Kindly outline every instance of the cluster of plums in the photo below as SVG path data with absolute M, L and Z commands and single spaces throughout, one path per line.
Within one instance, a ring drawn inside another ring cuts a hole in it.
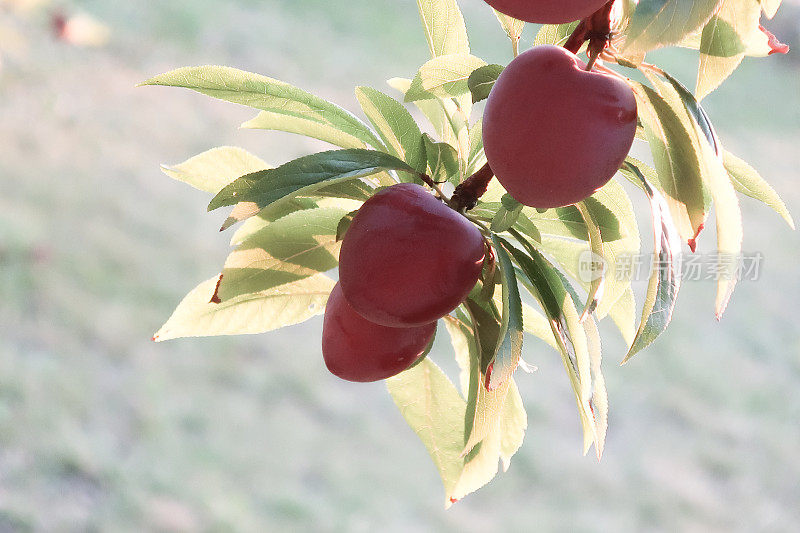
M 437 321 L 461 304 L 479 279 L 486 251 L 483 236 L 474 224 L 417 184 L 399 184 L 383 190 L 364 203 L 345 234 L 340 255 L 340 280 L 329 298 L 324 319 L 322 347 L 326 365 L 333 374 L 350 381 L 364 382 L 386 379 L 412 366 L 426 351 L 435 333 Z M 494 174 L 509 193 L 522 204 L 538 208 L 562 207 L 584 200 L 608 182 L 621 165 L 631 147 L 636 132 L 637 108 L 632 89 L 622 80 L 610 75 L 585 70 L 586 65 L 568 50 L 543 44 L 520 55 L 504 70 L 491 91 L 483 117 L 484 152 Z M 494 8 L 516 18 L 533 22 L 558 23 L 586 17 L 603 5 L 606 0 L 487 0 Z
M 327 367 L 334 375 L 350 381 L 365 382 L 388 378 L 412 366 L 426 351 L 433 338 L 438 320 L 453 310 L 464 300 L 475 285 L 481 272 L 486 249 L 481 232 L 462 215 L 451 209 L 421 186 L 413 184 L 399 184 L 380 191 L 368 200 L 355 215 L 344 237 L 340 254 L 340 278 L 329 299 L 324 318 L 322 348 Z

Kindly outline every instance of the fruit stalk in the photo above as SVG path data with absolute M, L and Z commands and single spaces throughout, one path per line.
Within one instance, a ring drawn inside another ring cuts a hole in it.
M 612 35 L 612 25 L 611 14 L 615 0 L 609 0 L 604 6 L 590 16 L 580 22 L 563 47 L 577 55 L 584 42 L 588 40 L 589 44 L 587 53 L 590 59 L 586 70 L 590 70 L 596 59 L 607 46 L 611 39 Z

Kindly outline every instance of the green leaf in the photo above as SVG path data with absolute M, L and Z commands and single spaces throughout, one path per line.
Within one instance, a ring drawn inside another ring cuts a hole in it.
M 551 25 L 547 24 L 542 26 L 539 30 L 534 41 L 534 46 L 546 44 L 561 46 L 567 41 L 569 37 L 574 31 L 578 25 L 580 21 L 575 21 L 570 23 L 564 24 Z
M 628 350 L 632 345 L 637 331 L 636 324 L 636 302 L 634 292 L 630 284 L 620 297 L 613 305 L 608 314 L 618 329 Z
M 468 371 L 469 377 L 467 387 L 468 397 L 465 424 L 466 443 L 462 455 L 468 459 L 477 455 L 486 456 L 487 469 L 493 467 L 493 474 L 497 472 L 497 464 L 501 454 L 500 445 L 500 428 L 505 403 L 513 380 L 509 379 L 494 390 L 487 389 L 487 367 L 495 353 L 500 337 L 501 325 L 492 301 L 479 303 L 470 298 L 465 303 L 471 317 L 472 329 L 460 333 L 468 336 L 468 353 L 457 354 L 457 359 L 463 371 Z
M 305 116 L 297 116 L 279 112 L 269 111 L 261 111 L 256 117 L 243 123 L 241 127 L 247 129 L 257 129 L 286 132 L 321 140 L 342 148 L 368 148 L 368 143 L 356 136 L 341 130 L 340 128 L 322 120 L 317 115 L 309 114 Z M 382 145 L 374 147 L 380 149 Z
M 413 103 L 428 119 L 440 139 L 457 149 L 458 143 L 455 133 L 452 128 L 448 115 L 442 107 L 449 106 L 451 113 L 456 113 L 457 109 L 455 105 L 452 101 L 426 100 L 418 100 Z M 402 93 L 404 97 L 411 87 L 412 81 L 404 78 L 393 78 L 387 81 L 391 87 Z
M 375 148 L 382 148 L 381 143 L 367 126 L 352 114 L 338 106 L 303 90 L 278 80 L 228 67 L 214 66 L 202 66 L 198 67 L 185 67 L 160 75 L 145 81 L 140 85 L 155 85 L 187 88 L 215 98 L 273 113 L 309 120 L 341 131 L 362 141 Z
M 489 64 L 474 70 L 470 75 L 468 79 L 468 87 L 471 93 L 473 103 L 487 99 L 495 83 L 504 69 L 503 65 Z
M 512 246 L 500 237 L 493 233 L 492 240 L 501 274 L 502 286 L 502 318 L 498 344 L 489 375 L 489 380 L 486 385 L 489 390 L 495 390 L 509 380 L 518 366 L 521 355 L 523 342 L 523 325 L 522 304 L 514 268 L 508 251 Z
M 715 89 L 739 66 L 747 51 L 749 41 L 765 36 L 759 29 L 761 12 L 761 7 L 757 0 L 723 0 L 720 8 L 704 28 L 702 34 L 700 48 L 700 59 L 696 91 L 697 99 L 701 100 Z
M 468 81 L 472 73 L 479 68 L 486 65 L 485 61 L 469 54 L 451 54 L 437 57 L 428 61 L 420 68 L 409 89 L 405 96 L 405 101 L 409 102 L 434 98 L 448 99 L 470 93 Z
M 345 235 L 351 224 L 355 215 L 358 211 L 357 210 L 346 214 L 340 220 L 337 226 L 336 235 L 336 241 L 340 242 L 344 240 Z
M 293 213 L 276 220 L 246 239 L 227 259 L 217 295 L 223 302 L 239 296 L 271 289 L 333 269 L 338 265 L 338 251 L 341 243 L 335 239 L 340 220 L 349 212 L 345 209 L 331 208 L 316 208 Z
M 466 162 L 471 147 L 470 143 L 472 138 L 469 125 L 469 117 L 471 102 L 471 97 L 467 94 L 457 98 L 422 100 L 414 101 L 415 106 L 429 119 L 440 139 L 454 147 L 458 151 L 460 160 Z M 389 80 L 390 85 L 406 95 L 411 89 L 413 81 L 400 78 Z M 462 167 L 462 173 L 466 171 L 466 167 Z M 421 83 L 417 78 L 417 84 Z
M 518 276 L 525 287 L 539 301 L 547 316 L 574 393 L 584 433 L 584 440 L 591 438 L 597 445 L 598 449 L 602 448 L 591 408 L 592 388 L 591 357 L 584 327 L 580 322 L 571 287 L 565 284 L 565 278 L 520 234 L 512 229 L 512 233 L 525 250 L 525 252 L 515 248 L 508 250 L 515 261 L 522 269 Z
M 643 191 L 646 189 L 643 183 L 645 180 L 651 183 L 657 183 L 659 179 L 656 170 L 647 164 L 631 156 L 628 156 L 620 169 L 620 173 L 627 178 L 629 182 L 636 186 Z
M 639 102 L 639 113 L 644 124 L 647 137 L 658 175 L 660 187 L 667 197 L 668 205 L 674 221 L 682 238 L 688 241 L 696 236 L 704 224 L 708 215 L 708 209 L 702 175 L 705 167 L 700 145 L 688 120 L 682 102 L 667 101 L 663 96 L 647 86 L 633 82 L 633 88 Z
M 493 9 L 494 13 L 508 37 L 513 41 L 519 41 L 523 32 L 525 26 L 525 22 L 511 17 Z
M 681 83 L 675 78 L 668 73 L 664 72 L 664 76 L 670 84 L 682 103 L 686 112 L 690 115 L 691 120 L 688 122 L 693 122 L 693 126 L 698 127 L 717 156 L 721 155 L 721 143 L 717 135 L 716 131 L 707 114 L 699 103 L 697 98 Z M 657 87 L 664 87 L 658 78 L 651 77 Z
M 592 432 L 584 432 L 585 440 L 584 445 L 586 454 L 592 441 L 586 437 L 592 434 L 595 435 L 596 449 L 598 460 L 602 457 L 608 426 L 608 413 L 609 409 L 607 391 L 602 370 L 602 351 L 600 334 L 596 323 L 590 317 L 584 324 L 591 363 L 592 396 L 590 401 L 591 411 L 593 415 L 594 428 Z
M 219 277 L 205 281 L 189 293 L 154 337 L 158 342 L 179 338 L 262 333 L 299 323 L 324 312 L 326 302 L 335 283 L 321 273 L 313 276 L 267 290 L 243 295 L 218 303 L 211 303 Z
M 400 170 L 412 173 L 416 171 L 406 163 L 393 156 L 381 152 L 359 149 L 349 149 L 319 153 L 299 158 L 274 169 L 265 170 L 243 176 L 231 183 L 219 192 L 209 205 L 209 211 L 241 202 L 251 202 L 262 208 L 282 198 L 304 195 L 309 195 L 325 186 L 370 175 L 383 170 Z
M 432 57 L 454 54 L 466 54 L 470 53 L 469 41 L 463 16 L 459 8 L 457 0 L 417 0 L 417 2 L 425 33 Z
M 600 232 L 603 243 L 603 254 L 608 270 L 605 283 L 603 296 L 595 312 L 599 320 L 610 314 L 614 305 L 630 286 L 631 277 L 625 270 L 625 262 L 637 256 L 641 249 L 640 234 L 632 202 L 625 190 L 617 181 L 612 180 L 584 202 Z
M 180 164 L 172 166 L 162 165 L 161 169 L 168 176 L 176 180 L 186 183 L 199 190 L 215 194 L 232 181 L 243 175 L 270 168 L 263 160 L 241 148 L 226 146 L 212 149 L 195 156 Z
M 389 153 L 405 161 L 413 168 L 421 172 L 426 171 L 426 156 L 421 133 L 419 127 L 409 112 L 398 102 L 392 98 L 374 89 L 367 87 L 357 87 L 356 96 L 365 114 L 376 129 L 389 150 Z
M 721 148 L 708 117 L 693 97 L 686 92 L 683 96 L 672 86 L 667 85 L 656 78 L 651 78 L 665 99 L 676 111 L 681 104 L 683 108 L 682 121 L 688 125 L 701 163 L 702 179 L 714 203 L 717 234 L 717 281 L 718 287 L 715 311 L 718 319 L 723 316 L 738 280 L 738 271 L 743 239 L 743 221 L 738 199 L 723 164 Z M 705 126 L 701 127 L 696 117 L 700 118 Z
M 274 203 L 263 209 L 255 216 L 249 218 L 234 234 L 231 238 L 230 244 L 235 247 L 255 233 L 266 227 L 269 223 L 279 219 L 292 213 L 298 211 L 320 207 L 317 201 L 309 198 L 289 198 Z M 223 225 L 222 230 L 226 229 L 239 220 L 233 217 L 229 217 Z
M 584 282 L 588 279 L 590 285 L 586 303 L 580 318 L 581 323 L 597 309 L 603 294 L 607 273 L 606 257 L 601 232 L 585 202 L 579 202 L 575 205 L 579 210 L 586 223 L 589 234 L 589 243 L 592 256 L 590 261 L 583 261 L 581 265 Z M 599 265 L 599 269 L 594 267 Z
M 501 204 L 491 222 L 491 231 L 498 233 L 506 231 L 515 225 L 519 220 L 523 210 L 524 205 L 520 203 L 511 196 L 507 194 L 501 198 Z
M 461 456 L 464 444 L 464 419 L 466 411 L 466 402 L 452 383 L 434 362 L 427 358 L 421 363 L 402 373 L 386 380 L 390 395 L 408 424 L 425 446 L 439 471 L 445 489 L 446 503 L 451 505 L 451 498 L 455 499 L 455 490 L 464 471 L 464 460 Z
M 515 454 L 522 446 L 528 423 L 526 411 L 516 383 L 511 378 L 507 397 L 502 409 L 500 419 L 500 433 L 501 437 L 500 446 L 500 456 L 502 463 L 504 472 L 508 471 L 512 458 Z
M 483 150 L 482 127 L 482 119 L 480 119 L 470 128 L 468 165 L 466 175 L 472 175 L 486 163 L 486 159 Z
M 640 0 L 630 22 L 627 39 L 622 52 L 633 54 L 647 52 L 655 48 L 680 42 L 684 37 L 693 33 L 706 24 L 719 7 L 721 0 Z
M 738 192 L 762 202 L 770 207 L 784 219 L 791 228 L 795 230 L 795 225 L 792 217 L 785 204 L 778 194 L 760 175 L 757 171 L 744 161 L 726 150 L 724 156 L 724 165 L 735 188 Z
M 672 221 L 667 203 L 663 196 L 646 181 L 642 182 L 651 205 L 654 235 L 654 249 L 652 271 L 642 315 L 642 321 L 630 349 L 622 364 L 627 362 L 636 354 L 651 344 L 665 331 L 671 320 L 681 283 L 680 259 L 681 245 L 680 237 Z
M 429 170 L 429 176 L 436 182 L 450 181 L 456 185 L 460 182 L 461 177 L 458 152 L 450 144 L 444 143 L 436 142 L 427 134 L 423 134 L 423 139 L 426 147 L 427 163 Z

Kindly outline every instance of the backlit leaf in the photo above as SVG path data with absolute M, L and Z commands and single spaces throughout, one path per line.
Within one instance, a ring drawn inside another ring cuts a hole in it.
M 706 24 L 719 7 L 721 0 L 640 0 L 630 22 L 627 39 L 622 52 L 629 53 L 641 53 L 663 46 L 678 43 L 686 36 L 692 34 Z
M 425 33 L 432 57 L 454 54 L 466 54 L 470 53 L 469 41 L 465 23 L 458 4 L 457 0 L 417 0 L 417 2 Z
M 397 101 L 377 90 L 367 87 L 357 87 L 356 96 L 365 114 L 378 132 L 391 154 L 403 160 L 416 170 L 424 172 L 426 168 L 426 160 L 422 137 L 419 127 L 409 112 Z
M 178 306 L 170 318 L 154 336 L 154 340 L 161 341 L 186 337 L 201 337 L 225 335 L 256 334 L 270 331 L 302 322 L 312 317 L 323 313 L 329 295 L 334 285 L 333 281 L 321 273 L 310 277 L 262 291 L 243 295 L 218 303 L 211 303 L 218 281 L 218 276 L 206 281 L 190 292 Z
M 479 68 L 486 65 L 485 61 L 469 54 L 451 54 L 443 56 L 439 56 L 426 62 L 419 70 L 405 96 L 405 102 L 429 99 L 436 97 L 445 99 L 470 94 L 468 81 L 472 73 Z
M 217 295 L 223 302 L 243 295 L 267 290 L 333 269 L 338 265 L 338 251 L 341 243 L 336 240 L 337 230 L 341 219 L 348 214 L 348 210 L 336 208 L 317 208 L 292 213 L 269 224 L 245 240 L 226 260 L 221 283 Z
M 500 75 L 504 69 L 503 65 L 489 64 L 474 70 L 470 75 L 468 79 L 468 87 L 472 95 L 473 104 L 488 98 L 492 88 Z
M 770 207 L 782 217 L 792 229 L 796 228 L 792 217 L 785 204 L 778 194 L 760 175 L 757 171 L 744 161 L 725 150 L 724 155 L 724 165 L 736 190 L 745 195 L 760 201 Z
M 303 195 L 309 195 L 329 185 L 370 175 L 383 170 L 400 170 L 412 173 L 417 172 L 406 163 L 391 155 L 381 152 L 359 149 L 351 149 L 317 153 L 312 155 L 299 158 L 274 169 L 265 170 L 246 175 L 236 180 L 221 190 L 211 202 L 208 209 L 212 210 L 242 202 L 251 202 L 262 208 L 282 198 Z
M 156 85 L 188 88 L 212 97 L 265 111 L 313 121 L 339 130 L 362 141 L 371 147 L 380 148 L 381 144 L 370 129 L 355 116 L 338 106 L 282 81 L 228 67 L 216 66 L 202 66 L 198 67 L 185 67 L 151 78 L 140 85 Z
M 699 101 L 715 89 L 739 66 L 747 51 L 749 41 L 754 38 L 764 38 L 759 28 L 761 7 L 757 0 L 723 0 L 720 8 L 706 25 L 702 33 L 700 48 L 700 58 L 696 94 Z
M 665 331 L 671 320 L 681 283 L 681 269 L 680 260 L 681 244 L 680 237 L 674 225 L 665 199 L 650 183 L 643 181 L 647 197 L 650 201 L 653 221 L 654 241 L 654 250 L 651 276 L 644 305 L 641 324 L 630 349 L 623 362 L 627 362 L 640 351 L 650 345 Z

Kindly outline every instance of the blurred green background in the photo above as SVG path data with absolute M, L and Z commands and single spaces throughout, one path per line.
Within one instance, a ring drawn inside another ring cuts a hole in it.
M 285 134 L 237 129 L 254 112 L 178 89 L 134 88 L 135 83 L 178 66 L 210 63 L 230 65 L 289 81 L 358 112 L 352 86 L 369 85 L 390 92 L 384 79 L 412 75 L 428 54 L 413 0 L 280 0 L 62 1 L 55 7 L 44 2 L 0 0 L 0 483 L 0 532 L 51 531 L 735 531 L 797 531 L 800 518 L 800 339 L 798 318 L 800 241 L 772 211 L 745 198 L 746 251 L 765 254 L 761 280 L 742 283 L 723 322 L 713 319 L 714 283 L 687 283 L 669 334 L 625 368 L 617 366 L 625 350 L 616 332 L 605 324 L 606 373 L 611 403 L 611 428 L 603 462 L 581 455 L 581 438 L 574 403 L 558 356 L 532 339 L 524 356 L 540 370 L 518 378 L 530 419 L 526 441 L 507 474 L 445 513 L 437 473 L 425 450 L 394 407 L 382 384 L 356 385 L 340 381 L 327 373 L 320 354 L 320 319 L 279 332 L 246 338 L 183 340 L 155 345 L 149 339 L 188 290 L 218 272 L 228 252 L 228 236 L 217 233 L 224 214 L 204 212 L 208 197 L 160 174 L 159 163 L 175 164 L 216 145 L 239 145 L 276 164 L 325 146 Z M 726 146 L 758 168 L 783 196 L 795 216 L 800 213 L 800 62 L 788 55 L 750 60 L 705 104 Z M 461 0 L 476 53 L 489 61 L 508 62 L 510 49 L 492 14 L 480 0 Z M 52 10 L 91 14 L 112 32 L 105 47 L 83 47 L 53 39 Z M 800 7 L 790 2 L 768 27 L 800 52 Z M 696 56 L 684 52 L 653 54 L 655 59 L 693 87 Z M 445 334 L 432 358 L 452 369 Z M 706 252 L 714 248 L 711 232 L 703 241 Z M 523 43 L 530 45 L 535 32 L 528 27 Z

